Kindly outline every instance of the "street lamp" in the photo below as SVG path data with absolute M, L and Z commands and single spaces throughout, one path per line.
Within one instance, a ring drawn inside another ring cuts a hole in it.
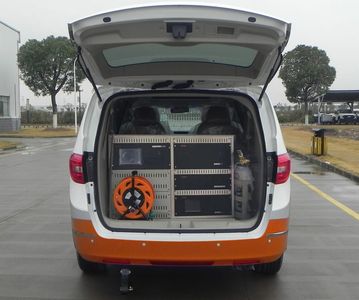
M 76 57 L 73 64 L 73 69 L 74 85 L 74 97 L 75 113 L 75 132 L 77 135 L 78 130 L 77 125 L 77 107 L 76 90 L 76 63 L 78 58 Z
M 317 113 L 318 111 L 317 122 L 319 126 L 321 123 L 320 113 L 321 107 L 325 94 L 322 94 L 318 96 L 317 97 L 318 104 Z

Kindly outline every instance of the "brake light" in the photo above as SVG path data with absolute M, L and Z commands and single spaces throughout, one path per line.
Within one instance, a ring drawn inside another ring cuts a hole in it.
M 69 163 L 70 174 L 73 181 L 77 183 L 81 183 L 81 184 L 85 183 L 83 168 L 83 156 L 75 153 L 73 153 L 70 158 Z
M 284 183 L 288 180 L 290 173 L 291 163 L 289 155 L 286 152 L 285 154 L 279 155 L 277 158 L 277 168 L 275 184 L 279 184 Z

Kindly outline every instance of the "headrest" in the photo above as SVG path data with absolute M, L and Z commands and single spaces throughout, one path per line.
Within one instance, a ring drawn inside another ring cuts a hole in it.
M 134 118 L 134 121 L 138 123 L 158 123 L 160 118 L 159 115 L 159 114 L 154 108 L 145 106 L 143 107 L 139 107 L 135 109 L 133 114 Z
M 203 119 L 204 122 L 217 123 L 222 123 L 220 124 L 226 123 L 224 124 L 230 123 L 230 116 L 229 112 L 227 108 L 222 106 L 213 106 L 209 108 L 205 114 Z

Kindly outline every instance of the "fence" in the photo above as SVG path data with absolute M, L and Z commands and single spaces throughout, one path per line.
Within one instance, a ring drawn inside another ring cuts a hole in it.
M 28 111 L 23 111 L 21 114 L 21 124 L 24 125 L 30 125 L 39 124 L 41 125 L 52 124 L 52 114 L 53 113 L 44 111 L 36 110 L 30 110 Z M 75 113 L 72 111 L 63 111 L 57 113 L 58 125 L 73 125 L 75 121 Z M 80 113 L 79 112 L 77 116 L 78 120 L 79 125 L 82 119 L 83 113 L 83 112 Z

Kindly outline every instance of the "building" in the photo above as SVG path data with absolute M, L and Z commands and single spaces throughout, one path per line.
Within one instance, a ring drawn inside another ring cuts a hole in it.
M 9 131 L 18 130 L 20 126 L 21 115 L 20 106 L 19 72 L 17 62 L 17 56 L 20 39 L 20 32 L 8 25 L 0 21 L 0 99 L 0 131 Z

